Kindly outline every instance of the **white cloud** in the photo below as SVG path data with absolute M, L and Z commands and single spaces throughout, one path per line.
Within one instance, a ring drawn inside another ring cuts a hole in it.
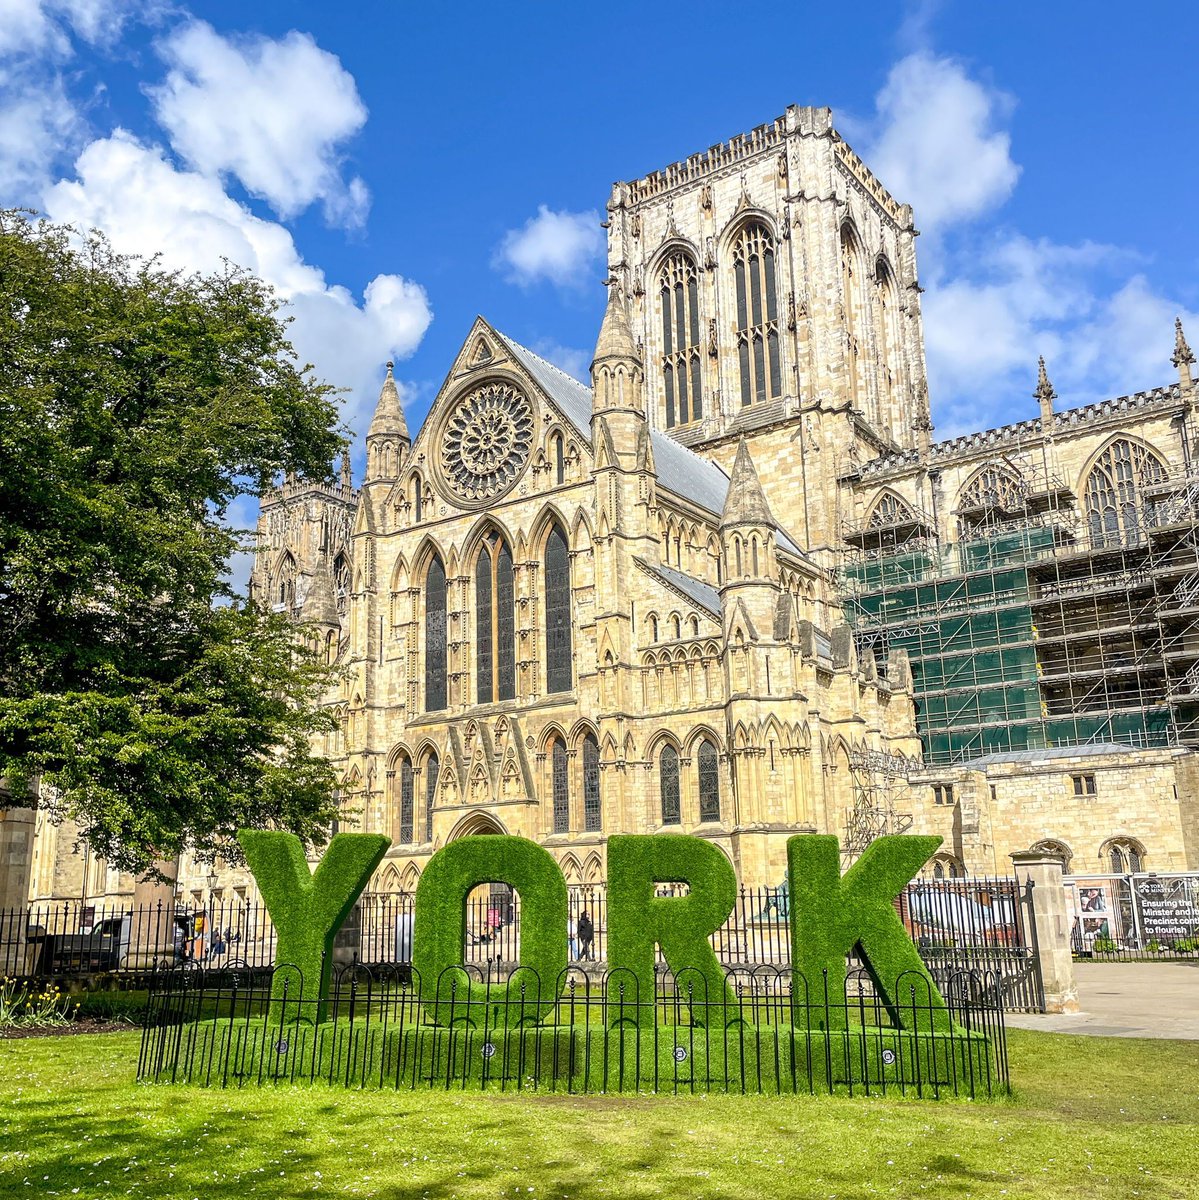
M 290 333 L 300 358 L 314 363 L 319 374 L 333 384 L 350 388 L 346 418 L 358 429 L 373 409 L 380 363 L 389 358 L 402 358 L 415 350 L 432 318 L 426 294 L 419 285 L 394 274 L 379 274 L 367 286 L 359 303 L 346 287 L 328 284 L 322 271 L 302 259 L 289 232 L 280 225 L 257 217 L 225 194 L 218 180 L 173 166 L 158 147 L 146 146 L 120 129 L 110 137 L 91 142 L 76 161 L 76 179 L 61 181 L 47 191 L 44 206 L 53 220 L 104 230 L 120 252 L 148 255 L 160 254 L 165 264 L 187 270 L 215 271 L 225 257 L 269 282 L 289 304 L 294 321 Z
M 85 41 L 94 44 L 110 44 L 118 37 L 128 17 L 137 12 L 151 13 L 157 5 L 141 0 L 0 0 L 0 57 L 36 53 L 61 58 L 70 54 L 69 30 Z
M 65 147 L 69 148 L 82 134 L 82 123 L 66 94 L 60 77 L 36 78 L 24 71 L 0 66 L 0 175 L 6 200 L 27 203 L 35 202 L 50 179 L 53 167 Z
M 369 206 L 369 192 L 361 179 L 342 180 L 338 148 L 360 130 L 368 116 L 353 79 L 336 56 L 320 48 L 310 36 L 294 31 L 279 40 L 258 37 L 233 40 L 220 36 L 210 25 L 197 20 L 176 31 L 160 43 L 159 50 L 170 69 L 163 84 L 149 89 L 158 121 L 168 133 L 174 149 L 192 166 L 207 176 L 236 176 L 251 194 L 265 200 L 283 218 L 293 217 L 316 201 L 322 201 L 328 219 L 349 226 L 362 224 Z
M 1003 204 L 1014 189 L 1021 169 L 1011 159 L 1010 134 L 996 126 L 1011 112 L 1012 98 L 969 77 L 959 61 L 919 51 L 897 61 L 876 99 L 875 136 L 866 141 L 863 157 L 896 198 L 914 207 L 918 225 L 930 232 L 978 216 Z
M 586 273 L 602 253 L 604 245 L 599 214 L 594 210 L 583 212 L 553 211 L 543 204 L 539 206 L 538 213 L 521 228 L 506 232 L 492 263 L 505 271 L 508 279 L 525 287 L 544 278 L 559 286 L 580 286 L 588 282 Z

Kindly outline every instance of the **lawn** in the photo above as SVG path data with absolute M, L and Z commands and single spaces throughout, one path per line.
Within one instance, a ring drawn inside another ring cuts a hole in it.
M 674 1198 L 929 1196 L 1018 1198 L 1199 1197 L 1199 1043 L 1088 1038 L 1017 1031 L 1010 1032 L 1011 1068 L 1018 1095 L 1008 1102 L 820 1097 L 564 1097 L 288 1087 L 226 1091 L 132 1083 L 138 1043 L 137 1033 L 0 1041 L 0 1196 L 193 1198 L 290 1197 L 308 1195 L 379 1197 Z

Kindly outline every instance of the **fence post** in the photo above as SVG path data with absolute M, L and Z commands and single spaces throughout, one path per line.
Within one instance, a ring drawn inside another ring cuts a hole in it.
M 1067 906 L 1060 858 L 1037 849 L 1010 853 L 1019 879 L 1030 884 L 1020 902 L 1025 908 L 1025 916 L 1039 964 L 1046 1013 L 1078 1012 L 1079 1006 L 1070 939 L 1070 915 Z
M 124 965 L 127 969 L 143 971 L 168 968 L 174 965 L 175 942 L 174 938 L 175 882 L 178 866 L 177 862 L 161 862 L 154 864 L 168 877 L 168 883 L 152 879 L 140 879 L 135 883 L 128 955 Z

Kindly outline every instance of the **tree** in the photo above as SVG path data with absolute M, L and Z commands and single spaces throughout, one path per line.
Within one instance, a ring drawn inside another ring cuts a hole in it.
M 122 869 L 140 872 L 190 846 L 203 858 L 226 850 L 238 827 L 283 828 L 319 844 L 335 813 L 333 768 L 310 750 L 312 736 L 333 726 L 319 699 L 331 676 L 283 616 L 236 604 L 223 571 L 241 536 L 223 520 L 237 496 L 262 494 L 282 472 L 323 479 L 342 440 L 334 391 L 295 361 L 280 303 L 265 284 L 232 265 L 213 275 L 183 275 L 153 261 L 120 256 L 106 239 L 0 211 L 0 769 L 13 793 L 36 792 L 53 817 L 74 819 L 95 853 Z

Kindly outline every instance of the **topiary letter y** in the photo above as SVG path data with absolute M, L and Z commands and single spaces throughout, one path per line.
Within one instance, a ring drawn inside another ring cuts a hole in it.
M 297 1001 L 296 1017 L 318 1023 L 325 1020 L 334 939 L 391 842 L 383 835 L 341 833 L 334 836 L 315 872 L 310 872 L 301 840 L 291 832 L 240 830 L 237 836 L 276 930 L 277 937 L 273 996 L 280 999 L 286 986 L 289 1000 Z M 286 966 L 299 971 L 299 980 L 294 975 Z

